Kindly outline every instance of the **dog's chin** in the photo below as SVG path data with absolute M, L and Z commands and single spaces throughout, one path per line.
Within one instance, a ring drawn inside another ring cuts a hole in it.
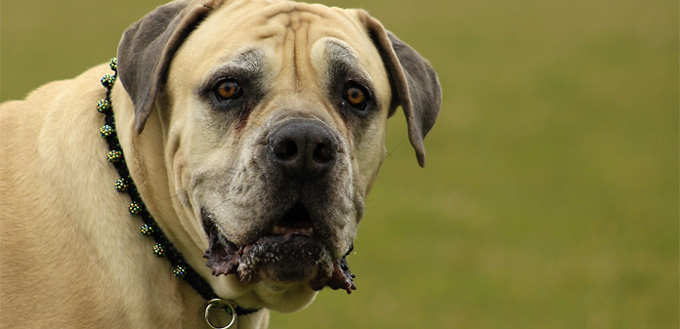
M 290 235 L 288 236 L 265 236 L 259 239 L 253 244 L 244 247 L 239 266 L 237 271 L 240 279 L 247 283 L 264 280 L 270 283 L 278 283 L 313 282 L 330 275 L 333 268 L 331 258 L 323 245 L 310 237 L 301 235 Z
M 284 232 L 275 232 L 258 238 L 255 242 L 238 247 L 219 232 L 214 224 L 205 230 L 209 233 L 210 239 L 209 248 L 204 255 L 207 260 L 206 265 L 212 269 L 212 273 L 217 276 L 234 274 L 243 284 L 250 284 L 262 282 L 270 286 L 280 287 L 300 283 L 306 283 L 314 290 L 320 290 L 327 286 L 333 289 L 342 289 L 349 293 L 356 288 L 353 282 L 354 275 L 350 272 L 345 257 L 334 260 L 324 245 L 312 234 L 313 230 L 300 229 Z

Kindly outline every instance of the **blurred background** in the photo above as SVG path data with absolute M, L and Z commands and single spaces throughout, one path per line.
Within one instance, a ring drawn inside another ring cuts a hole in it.
M 350 295 L 325 289 L 308 309 L 292 314 L 273 313 L 271 328 L 567 328 L 678 328 L 679 297 L 678 112 L 678 2 L 630 0 L 509 1 L 487 0 L 322 0 L 327 5 L 365 8 L 389 29 L 432 61 L 444 89 L 444 102 L 438 122 L 426 140 L 427 168 L 419 169 L 407 138 L 404 120 L 400 113 L 390 120 L 387 141 L 389 154 L 374 190 L 367 200 L 367 211 L 361 225 L 354 255 L 348 258 L 359 289 Z M 163 2 L 157 1 L 2 0 L 0 6 L 0 100 L 21 99 L 31 90 L 51 80 L 69 78 L 114 56 L 120 35 L 126 27 Z

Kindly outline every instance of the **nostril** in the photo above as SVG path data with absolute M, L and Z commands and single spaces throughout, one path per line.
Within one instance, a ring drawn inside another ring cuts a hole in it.
M 325 143 L 319 143 L 315 148 L 313 152 L 312 159 L 315 162 L 321 164 L 325 164 L 333 161 L 335 157 L 335 152 L 334 148 L 330 145 Z
M 278 159 L 283 160 L 290 160 L 295 158 L 298 154 L 298 150 L 297 143 L 294 141 L 289 139 L 285 139 L 276 142 L 271 145 L 272 152 Z

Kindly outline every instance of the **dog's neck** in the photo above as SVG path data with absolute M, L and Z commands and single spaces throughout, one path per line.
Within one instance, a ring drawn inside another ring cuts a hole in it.
M 116 58 L 109 64 L 115 74 L 106 74 L 100 82 L 107 89 L 106 97 L 98 102 L 97 110 L 105 116 L 105 123 L 100 129 L 100 136 L 109 144 L 108 160 L 116 169 L 121 177 L 114 185 L 119 192 L 129 194 L 131 202 L 128 206 L 131 215 L 140 217 L 140 231 L 143 236 L 156 240 L 152 252 L 159 257 L 166 257 L 172 265 L 172 275 L 187 282 L 194 290 L 206 300 L 205 316 L 209 325 L 215 327 L 209 320 L 209 315 L 218 309 L 227 310 L 229 314 L 246 315 L 257 312 L 261 309 L 248 309 L 240 307 L 236 302 L 222 299 L 216 293 L 204 278 L 207 272 L 204 265 L 202 271 L 193 270 L 198 265 L 195 257 L 185 259 L 182 253 L 193 255 L 202 254 L 195 237 L 201 237 L 196 228 L 187 227 L 181 223 L 173 210 L 177 205 L 167 204 L 169 200 L 176 199 L 176 194 L 171 189 L 164 163 L 157 160 L 165 158 L 156 156 L 146 157 L 138 151 L 140 144 L 152 144 L 144 145 L 145 149 L 163 150 L 162 140 L 154 140 L 152 136 L 164 136 L 163 132 L 151 132 L 142 137 L 133 135 L 133 122 L 126 118 L 134 118 L 134 114 L 124 113 L 126 109 L 134 109 L 128 97 L 120 97 L 120 88 L 114 88 L 116 77 Z M 161 218 L 175 219 L 176 223 L 157 222 L 151 214 L 160 214 Z M 119 107 L 121 113 L 117 112 L 114 120 L 113 104 L 124 105 Z M 231 327 L 237 318 L 233 316 L 230 323 L 225 328 Z M 182 230 L 172 230 L 173 227 L 180 227 Z M 156 128 L 160 125 L 148 125 Z M 229 296 L 231 292 L 223 292 Z M 151 201 L 147 203 L 142 200 Z

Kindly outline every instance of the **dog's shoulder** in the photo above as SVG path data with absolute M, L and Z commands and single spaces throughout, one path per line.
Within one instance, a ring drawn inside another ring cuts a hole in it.
M 0 132 L 2 136 L 0 141 L 3 145 L 16 139 L 25 140 L 36 134 L 41 129 L 43 124 L 52 112 L 59 113 L 73 112 L 74 109 L 86 108 L 88 103 L 93 110 L 95 106 L 90 103 L 93 98 L 100 97 L 105 90 L 98 82 L 104 74 L 111 72 L 105 63 L 94 67 L 73 78 L 49 82 L 33 90 L 23 100 L 13 100 L 0 104 Z
M 85 131 L 96 129 L 101 117 L 96 110 L 97 99 L 103 98 L 107 90 L 98 82 L 107 71 L 108 65 L 98 65 L 74 78 L 47 83 L 28 94 L 24 100 L 5 102 L 0 107 L 0 157 L 3 163 L 0 178 L 5 185 L 10 180 L 19 178 L 13 176 L 35 177 L 37 168 L 31 168 L 41 162 L 48 163 L 60 160 L 54 157 L 62 153 L 62 158 L 73 153 L 70 147 L 76 148 L 91 138 Z
M 99 65 L 72 79 L 51 82 L 40 87 L 33 91 L 23 100 L 6 102 L 0 108 L 0 201 L 3 211 L 3 225 L 11 218 L 27 218 L 49 202 L 48 197 L 62 195 L 65 201 L 76 197 L 70 189 L 78 184 L 83 184 L 82 179 L 88 177 L 87 172 L 105 165 L 104 155 L 95 153 L 105 151 L 103 141 L 98 136 L 99 127 L 103 124 L 103 117 L 96 110 L 97 100 L 105 96 L 106 90 L 99 81 L 102 75 L 107 73 L 107 65 Z M 64 206 L 64 202 L 59 200 L 53 200 L 55 209 Z

